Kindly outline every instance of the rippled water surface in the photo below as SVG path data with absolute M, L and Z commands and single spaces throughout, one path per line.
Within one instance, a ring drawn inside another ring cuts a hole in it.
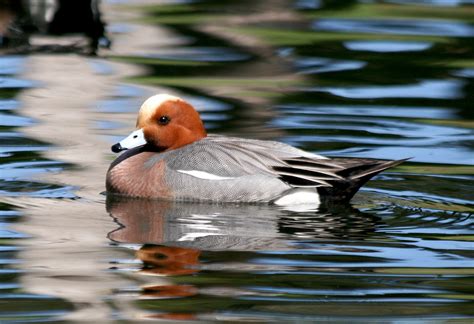
M 71 47 L 60 48 L 35 44 L 60 40 L 32 34 L 30 48 L 8 49 L 0 58 L 0 322 L 50 321 L 127 321 L 150 320 L 321 322 L 469 322 L 474 321 L 474 3 L 470 1 L 315 1 L 128 1 L 103 1 L 102 11 L 113 46 L 92 57 L 71 52 Z M 263 205 L 216 205 L 120 199 L 103 196 L 105 171 L 114 157 L 108 147 L 133 129 L 137 108 L 146 97 L 159 91 L 182 95 L 198 108 L 210 132 L 264 139 L 276 139 L 323 155 L 396 159 L 411 157 L 410 161 L 375 178 L 346 206 L 325 206 L 317 210 L 282 209 Z

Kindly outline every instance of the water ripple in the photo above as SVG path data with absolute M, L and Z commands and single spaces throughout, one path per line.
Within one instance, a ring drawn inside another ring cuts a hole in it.
M 362 19 L 327 19 L 319 19 L 312 24 L 312 28 L 316 30 L 335 31 L 339 32 L 354 33 L 386 34 L 403 35 L 438 36 L 463 37 L 470 37 L 474 36 L 474 29 L 471 25 L 457 21 L 431 20 L 420 20 L 398 19 L 387 20 L 379 19 L 364 20 Z
M 359 105 L 343 105 L 335 106 L 300 104 L 286 104 L 276 106 L 280 111 L 286 115 L 293 116 L 306 116 L 317 115 L 340 116 L 380 117 L 407 118 L 419 118 L 442 119 L 449 119 L 455 116 L 456 109 L 450 108 L 419 106 L 413 106 L 409 107 L 405 106 Z
M 406 4 L 423 5 L 430 6 L 434 5 L 435 6 L 444 6 L 453 7 L 468 4 L 474 4 L 474 0 L 387 0 L 385 1 L 389 3 Z
M 24 64 L 25 59 L 24 57 L 16 56 L 0 56 L 0 75 L 7 75 L 18 74 L 22 71 Z
M 248 60 L 251 56 L 248 54 L 237 52 L 235 49 L 219 47 L 183 47 L 168 50 L 166 51 L 162 50 L 157 53 L 144 55 L 144 57 L 155 58 L 169 60 L 196 61 L 194 62 L 232 62 Z
M 0 89 L 3 88 L 15 89 L 16 88 L 29 88 L 35 86 L 34 82 L 28 80 L 24 80 L 16 78 L 8 77 L 4 77 L 0 76 Z
M 322 73 L 343 71 L 360 69 L 366 66 L 366 62 L 360 61 L 340 60 L 336 60 L 328 58 L 319 58 L 313 57 L 311 58 L 301 58 L 295 61 L 296 67 L 300 73 L 305 74 L 313 74 Z
M 339 87 L 319 87 L 307 88 L 303 90 L 314 92 L 326 92 L 336 96 L 355 99 L 367 99 L 390 98 L 411 98 L 448 99 L 458 99 L 463 97 L 462 88 L 465 84 L 462 80 L 422 80 L 416 84 L 402 85 L 378 86 L 361 86 Z
M 378 41 L 372 40 L 367 40 L 363 41 L 348 41 L 343 43 L 346 48 L 353 51 L 366 51 L 383 53 L 400 52 L 404 52 L 423 51 L 428 49 L 434 44 L 429 42 L 402 41 L 392 41 L 382 40 Z

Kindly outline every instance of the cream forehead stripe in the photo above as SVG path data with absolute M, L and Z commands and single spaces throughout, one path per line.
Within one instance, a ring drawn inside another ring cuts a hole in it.
M 163 104 L 164 102 L 169 101 L 174 101 L 183 100 L 178 97 L 166 94 L 159 94 L 153 96 L 149 98 L 144 102 L 140 108 L 138 115 L 137 122 L 137 127 L 141 120 L 145 120 L 151 117 L 159 106 Z

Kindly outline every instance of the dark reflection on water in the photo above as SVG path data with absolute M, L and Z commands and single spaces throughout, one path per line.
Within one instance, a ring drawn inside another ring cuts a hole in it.
M 91 54 L 95 54 L 99 46 L 110 47 L 110 41 L 105 34 L 105 25 L 101 18 L 101 13 L 98 0 L 85 0 L 69 1 L 65 0 L 49 1 L 44 0 L 30 1 L 14 1 L 2 0 L 0 10 L 2 25 L 0 29 L 0 49 L 13 53 L 56 52 L 75 52 Z M 38 36 L 51 35 L 60 36 L 69 34 L 82 35 L 88 40 L 85 44 L 78 44 L 74 42 L 64 45 L 57 41 L 48 44 L 38 43 L 34 39 Z

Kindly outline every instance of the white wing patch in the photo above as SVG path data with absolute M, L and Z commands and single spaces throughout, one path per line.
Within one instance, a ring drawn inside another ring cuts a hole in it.
M 177 170 L 177 172 L 178 172 L 190 175 L 197 178 L 208 180 L 227 180 L 236 179 L 233 177 L 224 177 L 213 174 L 207 172 L 194 170 Z
M 301 151 L 304 153 L 300 154 L 304 157 L 306 157 L 314 159 L 329 159 L 329 158 L 324 156 L 308 152 L 304 151 Z

